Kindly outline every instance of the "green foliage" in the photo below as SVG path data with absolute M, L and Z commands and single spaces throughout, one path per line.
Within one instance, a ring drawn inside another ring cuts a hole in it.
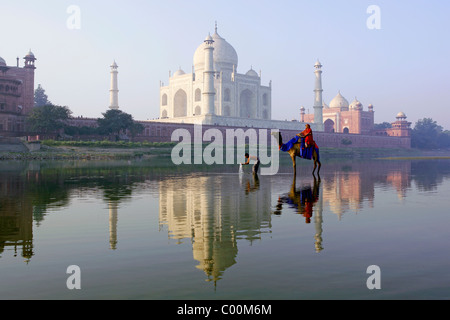
M 391 128 L 392 126 L 392 124 L 388 122 L 381 122 L 383 123 L 374 124 L 374 129 L 378 130 L 382 129 Z
M 37 89 L 35 90 L 34 95 L 34 106 L 37 107 L 43 106 L 46 105 L 52 105 L 52 103 L 48 100 L 48 96 L 45 94 L 45 90 L 42 88 L 40 84 L 39 84 Z
M 112 109 L 102 114 L 103 118 L 97 118 L 98 127 L 98 131 L 100 134 L 113 135 L 118 136 L 121 132 L 125 132 L 126 130 L 130 130 L 131 134 L 134 135 L 143 131 L 145 129 L 141 124 L 135 123 L 132 116 L 119 110 Z
M 44 105 L 39 107 L 34 107 L 28 116 L 26 121 L 28 126 L 31 131 L 42 133 L 52 133 L 66 126 L 65 121 L 69 119 L 71 112 L 67 107 L 63 106 L 48 105 Z
M 352 143 L 352 141 L 351 140 L 347 138 L 343 138 L 341 141 L 342 144 L 345 145 L 351 145 Z
M 411 145 L 413 148 L 426 149 L 447 148 L 450 147 L 450 136 L 449 131 L 443 131 L 443 128 L 430 118 L 425 118 L 417 121 L 414 128 L 411 133 Z
M 142 148 L 165 147 L 172 147 L 177 144 L 174 142 L 136 142 L 114 141 L 105 140 L 99 141 L 66 141 L 48 140 L 44 140 L 42 143 L 47 146 L 58 147 L 56 146 L 76 147 L 99 148 Z

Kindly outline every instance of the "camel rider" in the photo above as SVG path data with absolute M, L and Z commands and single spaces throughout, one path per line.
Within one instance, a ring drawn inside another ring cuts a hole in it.
M 309 146 L 313 146 L 314 143 L 313 138 L 313 134 L 309 124 L 306 124 L 305 126 L 305 130 L 298 134 L 296 135 L 305 138 L 305 148 L 308 148 Z

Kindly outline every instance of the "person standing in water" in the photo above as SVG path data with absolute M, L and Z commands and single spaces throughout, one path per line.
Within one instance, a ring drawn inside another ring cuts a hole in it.
M 247 153 L 245 153 L 246 162 L 245 163 L 241 163 L 241 165 L 249 165 L 251 160 L 255 161 L 254 166 L 253 164 L 252 172 L 253 174 L 257 174 L 260 163 L 260 161 L 258 157 L 256 156 L 251 156 Z

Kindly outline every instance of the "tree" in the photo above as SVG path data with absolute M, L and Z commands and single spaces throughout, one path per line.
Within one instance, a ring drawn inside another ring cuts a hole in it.
M 414 128 L 411 133 L 411 146 L 416 148 L 427 149 L 434 149 L 439 147 L 439 137 L 442 133 L 443 128 L 430 118 L 425 118 L 417 121 Z
M 391 128 L 392 126 L 392 124 L 388 122 L 381 122 L 383 123 L 375 124 L 374 125 L 374 129 L 378 130 L 382 129 Z
M 115 135 L 116 140 L 121 132 L 126 132 L 126 130 L 130 130 L 134 135 L 144 129 L 142 125 L 138 126 L 134 121 L 131 115 L 115 109 L 111 109 L 104 113 L 102 113 L 103 118 L 97 118 L 98 129 L 101 134 Z
M 444 148 L 450 148 L 450 131 L 448 130 L 444 130 L 446 131 L 441 132 L 438 137 L 437 142 L 439 147 Z
M 52 105 L 52 103 L 48 100 L 48 96 L 45 93 L 45 91 L 39 83 L 38 86 L 34 93 L 34 106 L 37 107 L 38 107 L 46 105 Z
M 65 106 L 46 105 L 33 108 L 27 118 L 27 126 L 31 131 L 45 133 L 52 133 L 66 126 L 66 120 L 68 120 L 72 112 Z

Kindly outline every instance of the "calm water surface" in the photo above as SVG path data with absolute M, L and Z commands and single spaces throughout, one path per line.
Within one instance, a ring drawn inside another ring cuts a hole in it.
M 237 166 L 199 168 L 160 166 L 161 160 L 130 162 L 4 162 L 0 164 L 0 299 L 450 299 L 450 201 L 450 160 L 384 161 L 337 161 L 324 164 L 319 179 L 311 176 L 312 163 L 304 161 L 298 168 L 297 179 L 293 180 L 290 166 L 282 167 L 278 175 L 254 177 L 247 173 L 239 175 Z M 65 284 L 69 276 L 66 272 L 69 265 L 78 265 L 81 271 L 81 290 L 69 290 Z M 367 267 L 378 265 L 381 271 L 381 289 L 369 290 L 365 284 L 368 278 Z

